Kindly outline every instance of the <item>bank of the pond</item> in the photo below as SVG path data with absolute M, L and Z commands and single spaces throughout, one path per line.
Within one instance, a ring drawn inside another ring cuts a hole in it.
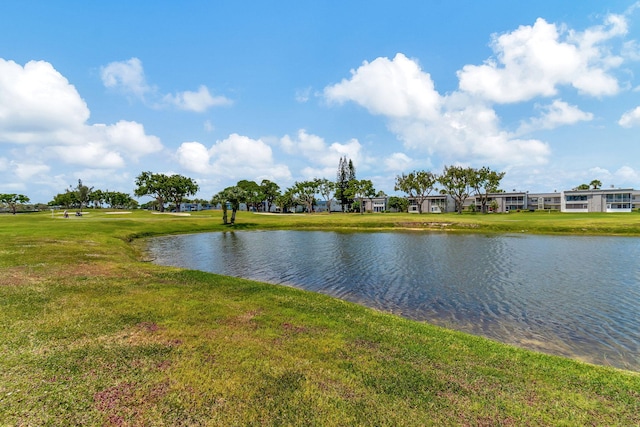
M 140 253 L 127 242 L 138 236 L 224 230 L 217 213 L 197 213 L 189 217 L 155 216 L 140 211 L 123 217 L 94 212 L 87 217 L 66 220 L 48 215 L 0 216 L 3 245 L 0 249 L 0 419 L 7 425 L 194 425 L 311 425 L 637 425 L 640 421 L 640 375 L 521 350 L 476 337 L 406 320 L 320 295 L 290 288 L 197 272 L 156 266 L 139 260 Z M 335 227 L 339 216 L 273 217 L 240 214 L 236 228 Z M 344 215 L 346 226 L 356 228 L 392 228 L 391 223 L 412 221 L 408 215 L 385 219 Z

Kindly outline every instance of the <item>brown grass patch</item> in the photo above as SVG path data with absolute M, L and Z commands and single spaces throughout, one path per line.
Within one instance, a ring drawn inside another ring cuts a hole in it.
M 42 276 L 31 273 L 32 267 L 21 266 L 19 267 L 13 267 L 5 268 L 0 276 L 0 286 L 18 286 L 31 285 L 40 282 L 43 278 Z
M 106 425 L 117 426 L 131 426 L 144 424 L 141 417 L 145 412 L 146 408 L 155 404 L 167 394 L 169 390 L 169 382 L 166 380 L 146 390 L 134 383 L 127 382 L 115 385 L 99 392 L 95 393 L 93 397 L 95 408 L 106 415 L 107 419 Z

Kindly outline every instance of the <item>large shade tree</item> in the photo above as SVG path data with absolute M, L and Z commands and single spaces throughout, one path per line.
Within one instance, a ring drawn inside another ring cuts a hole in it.
M 481 212 L 487 213 L 488 194 L 498 192 L 500 183 L 506 172 L 496 172 L 485 166 L 479 169 L 472 169 L 470 172 L 470 185 L 473 189 L 477 198 L 480 202 L 481 208 Z
M 79 208 L 79 202 L 76 193 L 68 190 L 67 189 L 64 193 L 60 193 L 54 196 L 53 200 L 48 204 L 51 206 L 58 206 L 62 207 L 66 209 Z
M 429 171 L 420 170 L 422 171 L 414 171 L 407 174 L 403 174 L 396 177 L 395 188 L 394 186 L 395 191 L 401 191 L 407 194 L 408 196 L 416 201 L 418 208 L 418 213 L 422 213 L 423 203 L 434 189 L 435 184 L 439 181 L 436 175 Z
M 20 204 L 28 203 L 30 199 L 26 196 L 22 194 L 10 193 L 8 194 L 0 194 L 0 205 L 7 207 L 11 210 L 12 214 L 16 215 L 17 206 Z
M 409 202 L 406 198 L 402 197 L 392 196 L 388 198 L 388 207 L 397 211 L 398 212 L 407 212 L 408 208 Z
M 136 197 L 149 196 L 155 198 L 160 211 L 164 213 L 164 205 L 168 202 L 172 202 L 176 205 L 176 209 L 180 211 L 180 205 L 185 197 L 195 194 L 199 188 L 198 184 L 192 179 L 178 174 L 172 175 L 158 174 L 147 171 L 141 173 L 136 179 L 135 183 L 137 187 L 134 192 Z
M 123 209 L 137 207 L 138 202 L 131 198 L 129 194 L 121 192 L 111 191 L 103 192 L 103 200 L 108 204 L 110 208 L 117 209 Z
M 372 199 L 376 194 L 372 181 L 368 180 L 360 180 L 354 179 L 349 182 L 348 193 L 351 198 L 355 200 L 359 200 L 359 210 L 362 215 L 364 212 L 364 198 Z
M 298 201 L 296 198 L 292 189 L 289 189 L 277 197 L 275 201 L 276 205 L 280 208 L 282 213 L 289 212 L 293 208 L 297 207 Z
M 280 187 L 275 183 L 267 179 L 261 180 L 260 188 L 261 192 L 266 203 L 266 211 L 269 212 L 271 211 L 271 208 L 276 199 L 280 194 Z
M 326 202 L 327 212 L 331 214 L 331 203 L 333 199 L 336 187 L 335 183 L 325 178 L 316 178 L 315 181 L 317 188 L 317 193 L 321 195 Z
M 134 195 L 137 197 L 148 196 L 153 197 L 156 201 L 159 212 L 164 212 L 165 203 L 168 201 L 168 175 L 153 173 L 149 171 L 145 171 L 136 177 Z
M 316 180 L 309 181 L 295 182 L 291 189 L 294 198 L 304 204 L 308 213 L 312 213 L 314 209 L 313 209 L 316 199 L 316 195 L 318 192 L 318 184 Z
M 199 185 L 191 178 L 179 174 L 169 175 L 167 182 L 167 200 L 174 203 L 178 212 L 180 211 L 180 207 L 185 197 L 195 195 L 199 189 Z
M 255 211 L 259 211 L 261 205 L 264 200 L 264 195 L 260 186 L 254 181 L 244 180 L 240 180 L 236 185 L 241 188 L 245 191 L 245 198 L 244 202 L 246 205 L 247 212 L 251 209 Z
M 74 190 L 77 199 L 79 203 L 79 208 L 82 212 L 83 207 L 87 205 L 92 199 L 92 195 L 93 187 L 89 187 L 83 184 L 82 180 L 80 178 L 77 185 Z
M 465 200 L 470 196 L 471 190 L 471 184 L 474 174 L 474 170 L 468 167 L 454 166 L 446 166 L 443 173 L 439 176 L 438 181 L 443 187 L 444 190 L 455 200 L 457 213 L 461 214 Z

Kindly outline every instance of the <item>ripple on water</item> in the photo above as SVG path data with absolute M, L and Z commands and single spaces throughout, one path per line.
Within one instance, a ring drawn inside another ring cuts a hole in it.
M 327 294 L 419 320 L 423 320 L 532 349 L 640 371 L 640 271 L 636 264 L 640 254 L 640 238 L 506 235 L 493 236 L 428 233 L 353 233 L 277 231 L 261 232 L 229 232 L 152 238 L 149 249 L 159 264 L 172 265 L 298 287 Z

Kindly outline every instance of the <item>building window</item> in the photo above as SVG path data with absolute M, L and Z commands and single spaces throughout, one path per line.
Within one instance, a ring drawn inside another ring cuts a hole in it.
M 631 205 L 628 203 L 615 203 L 608 205 L 609 210 L 610 209 L 624 209 L 626 210 L 631 208 Z
M 617 193 L 613 194 L 607 194 L 606 197 L 606 202 L 609 203 L 626 203 L 630 202 L 631 198 L 631 194 L 629 193 Z

